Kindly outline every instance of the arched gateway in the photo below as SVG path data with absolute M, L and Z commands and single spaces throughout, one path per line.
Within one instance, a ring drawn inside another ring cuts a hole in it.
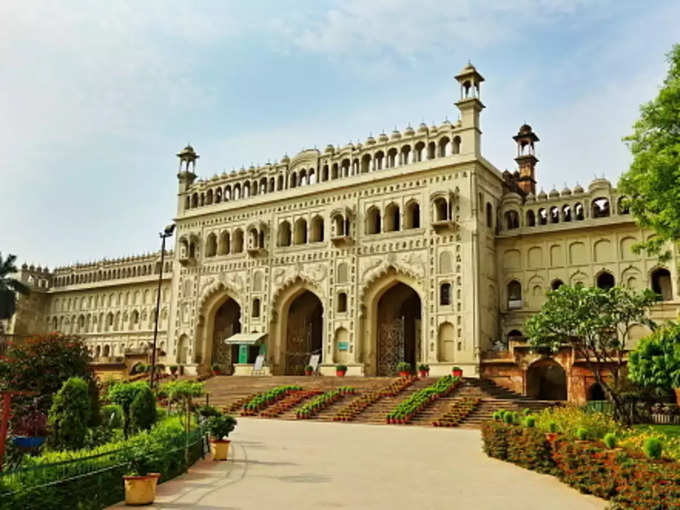
M 526 394 L 533 398 L 541 400 L 567 400 L 567 380 L 565 370 L 558 363 L 551 359 L 547 358 L 535 362 L 527 369 L 527 389 Z
M 364 320 L 363 351 L 362 359 L 368 375 L 389 376 L 395 375 L 398 363 L 404 361 L 414 366 L 421 360 L 422 316 L 422 303 L 420 295 L 415 289 L 416 283 L 410 278 L 396 274 L 391 274 L 379 279 L 364 296 L 366 315 Z

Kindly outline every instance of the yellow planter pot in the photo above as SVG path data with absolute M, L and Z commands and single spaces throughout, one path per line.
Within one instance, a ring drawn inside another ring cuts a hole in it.
M 676 398 L 676 404 L 680 406 L 680 388 L 674 388 L 674 390 Z
M 231 440 L 211 440 L 210 444 L 212 459 L 215 461 L 227 461 L 229 447 Z
M 158 479 L 160 478 L 160 474 L 156 473 L 151 473 L 144 476 L 124 476 L 125 492 L 125 501 L 126 505 L 147 505 L 153 503 L 155 498 Z

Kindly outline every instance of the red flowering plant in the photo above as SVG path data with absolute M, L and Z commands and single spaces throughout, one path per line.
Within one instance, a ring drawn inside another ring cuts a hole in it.
M 14 342 L 9 345 L 5 357 L 0 360 L 0 390 L 9 390 L 30 392 L 31 396 L 16 395 L 13 399 L 13 408 L 18 410 L 31 408 L 36 400 L 37 410 L 46 413 L 52 404 L 52 398 L 69 377 L 81 377 L 89 383 L 92 405 L 98 405 L 98 390 L 94 374 L 89 366 L 90 356 L 85 344 L 80 337 L 55 333 L 33 337 L 21 342 Z M 15 412 L 14 424 L 25 413 Z M 93 409 L 92 415 L 99 417 L 98 409 Z

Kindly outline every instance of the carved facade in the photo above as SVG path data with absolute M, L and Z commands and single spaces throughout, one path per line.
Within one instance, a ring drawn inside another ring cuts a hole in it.
M 456 77 L 460 85 L 459 120 L 367 138 L 366 143 L 306 151 L 275 163 L 198 180 L 196 172 L 197 153 L 189 146 L 179 153 L 176 247 L 164 277 L 159 340 L 166 363 L 178 363 L 190 370 L 202 370 L 215 363 L 238 373 L 249 373 L 258 354 L 265 354 L 265 373 L 298 374 L 313 353 L 320 356 L 321 372 L 331 373 L 336 362 L 348 365 L 350 374 L 387 375 L 397 359 L 429 364 L 433 375 L 449 373 L 454 364 L 463 368 L 466 376 L 487 376 L 522 392 L 530 392 L 530 364 L 535 360 L 521 341 L 523 321 L 542 304 L 546 291 L 560 282 L 652 286 L 665 296 L 655 315 L 676 316 L 677 279 L 674 262 L 665 267 L 631 252 L 632 243 L 649 235 L 636 227 L 610 183 L 600 178 L 587 188 L 536 193 L 534 143 L 539 140 L 527 124 L 516 134 L 518 173 L 501 172 L 482 156 L 480 147 L 481 75 L 469 64 Z M 149 342 L 159 254 L 141 258 L 133 275 L 128 270 L 134 261 L 104 262 L 46 272 L 40 307 L 33 304 L 15 318 L 17 324 L 33 322 L 23 328 L 83 332 L 97 355 L 114 355 Z M 570 376 L 577 365 L 572 359 L 562 367 Z

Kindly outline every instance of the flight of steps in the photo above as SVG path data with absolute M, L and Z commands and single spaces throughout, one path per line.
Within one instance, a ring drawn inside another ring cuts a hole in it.
M 356 387 L 357 395 L 347 395 L 319 413 L 313 420 L 330 421 L 337 412 L 365 393 L 378 390 L 394 382 L 399 378 L 371 377 L 343 377 L 265 376 L 261 377 L 215 376 L 204 382 L 210 404 L 222 409 L 228 408 L 240 399 L 283 385 L 298 385 L 307 390 L 315 389 L 323 392 L 343 386 Z M 479 427 L 482 422 L 491 419 L 495 410 L 506 410 L 519 411 L 526 407 L 539 412 L 543 408 L 559 404 L 558 402 L 533 400 L 502 387 L 489 380 L 466 378 L 461 386 L 449 395 L 437 400 L 417 413 L 410 423 L 414 425 L 428 426 L 449 409 L 455 399 L 466 397 L 479 397 L 481 401 L 479 406 L 465 419 L 461 426 L 466 427 Z M 385 424 L 387 414 L 414 393 L 435 383 L 438 379 L 433 377 L 418 380 L 395 397 L 383 397 L 356 417 L 351 423 Z M 292 420 L 296 419 L 296 411 L 304 402 L 290 409 L 277 418 Z M 232 414 L 238 414 L 238 410 L 232 410 Z
M 383 397 L 356 417 L 353 421 L 353 423 L 386 424 L 386 416 L 401 402 L 409 398 L 412 394 L 433 384 L 438 378 L 427 378 L 419 379 L 394 397 Z
M 499 410 L 520 411 L 526 407 L 536 412 L 545 408 L 559 404 L 559 402 L 535 400 L 512 391 L 496 384 L 492 381 L 483 379 L 465 379 L 464 384 L 456 393 L 454 397 L 481 397 L 480 405 L 462 422 L 461 427 L 478 428 L 483 422 L 491 419 L 494 412 Z

